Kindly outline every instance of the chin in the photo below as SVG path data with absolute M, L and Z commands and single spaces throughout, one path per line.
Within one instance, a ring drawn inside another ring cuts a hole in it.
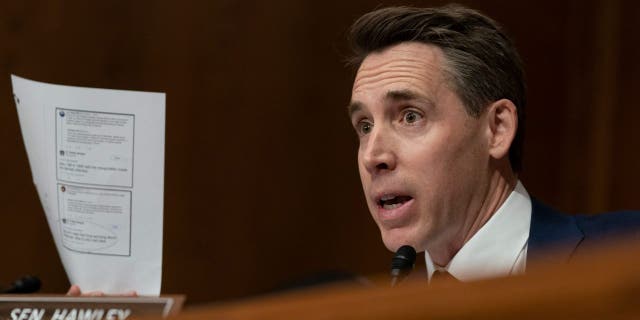
M 410 245 L 418 252 L 424 251 L 423 246 L 419 245 L 420 241 L 414 237 L 411 236 L 411 232 L 406 230 L 398 229 L 392 229 L 394 230 L 381 231 L 382 240 L 387 249 L 392 252 L 396 252 L 398 249 L 404 245 Z

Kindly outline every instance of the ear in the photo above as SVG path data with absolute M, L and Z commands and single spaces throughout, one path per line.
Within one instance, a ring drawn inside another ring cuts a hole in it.
M 487 117 L 489 133 L 489 152 L 492 157 L 496 159 L 501 159 L 508 156 L 509 149 L 515 136 L 518 124 L 517 110 L 515 105 L 509 99 L 502 99 L 492 103 L 487 109 Z

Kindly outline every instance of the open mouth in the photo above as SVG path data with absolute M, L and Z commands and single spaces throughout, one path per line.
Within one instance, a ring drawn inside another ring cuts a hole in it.
M 378 200 L 378 206 L 386 210 L 389 210 L 397 208 L 401 206 L 405 203 L 411 200 L 413 198 L 410 196 L 401 196 L 391 195 L 387 195 L 382 197 Z

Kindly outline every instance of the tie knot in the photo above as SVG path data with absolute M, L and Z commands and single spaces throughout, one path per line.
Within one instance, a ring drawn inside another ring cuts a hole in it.
M 447 271 L 446 270 L 440 271 L 442 270 L 436 270 L 432 275 L 431 279 L 431 283 L 438 282 L 459 282 L 459 280 L 452 275 Z

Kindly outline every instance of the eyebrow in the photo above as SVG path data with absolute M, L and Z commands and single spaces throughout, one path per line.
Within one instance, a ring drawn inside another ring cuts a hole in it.
M 393 100 L 397 101 L 412 100 L 421 99 L 421 96 L 413 91 L 405 89 L 406 90 L 391 90 L 387 92 L 385 96 L 385 100 Z
M 426 100 L 422 96 L 411 90 L 406 89 L 402 90 L 389 90 L 385 95 L 384 100 L 398 101 L 419 100 Z M 363 109 L 364 108 L 364 104 L 358 101 L 352 101 L 347 107 L 348 114 L 350 117 L 354 113 Z
M 361 102 L 357 101 L 351 101 L 347 107 L 348 114 L 350 117 L 356 112 L 362 110 L 364 105 Z

